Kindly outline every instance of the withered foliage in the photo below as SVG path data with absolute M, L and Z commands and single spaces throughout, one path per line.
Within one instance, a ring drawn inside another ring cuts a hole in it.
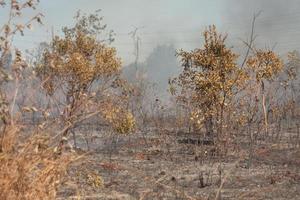
M 203 32 L 204 42 L 203 46 L 192 51 L 179 50 L 176 55 L 180 58 L 182 69 L 178 76 L 170 80 L 170 92 L 176 99 L 175 106 L 167 108 L 150 90 L 148 83 L 141 72 L 136 71 L 135 83 L 131 85 L 121 78 L 122 64 L 115 48 L 111 46 L 114 33 L 107 28 L 98 12 L 88 15 L 78 12 L 75 18 L 77 23 L 72 27 L 64 27 L 62 36 L 53 36 L 52 40 L 41 48 L 37 57 L 33 59 L 31 69 L 19 49 L 13 47 L 13 39 L 16 34 L 26 35 L 26 31 L 31 29 L 34 23 L 42 24 L 42 13 L 37 13 L 25 23 L 21 18 L 26 9 L 35 10 L 39 0 L 18 1 L 14 0 L 0 0 L 0 6 L 8 10 L 8 20 L 0 28 L 0 199 L 15 200 L 55 199 L 68 166 L 87 154 L 80 155 L 76 152 L 83 152 L 77 146 L 76 137 L 83 122 L 98 123 L 110 128 L 103 130 L 123 135 L 135 132 L 136 123 L 138 123 L 139 132 L 156 130 L 158 138 L 143 138 L 143 145 L 157 140 L 157 146 L 164 140 L 167 144 L 162 148 L 167 148 L 168 155 L 174 152 L 170 143 L 171 134 L 162 135 L 174 131 L 178 127 L 193 129 L 199 138 L 178 140 L 189 143 L 186 147 L 190 148 L 190 144 L 194 144 L 199 151 L 195 157 L 195 161 L 201 158 L 205 159 L 209 156 L 226 155 L 228 147 L 235 148 L 238 142 L 246 138 L 249 149 L 249 164 L 252 158 L 254 142 L 261 134 L 261 127 L 265 128 L 265 136 L 274 131 L 276 125 L 280 134 L 282 121 L 285 120 L 297 128 L 298 134 L 290 139 L 299 140 L 299 104 L 300 100 L 299 81 L 300 54 L 296 51 L 290 52 L 286 64 L 273 50 L 255 49 L 253 45 L 248 45 L 248 52 L 242 65 L 239 61 L 240 56 L 226 45 L 227 35 L 219 34 L 215 26 L 210 26 Z M 98 173 L 88 172 L 87 183 L 95 188 L 104 186 L 105 182 Z M 27 104 L 33 93 L 28 94 L 22 90 L 28 86 L 23 83 L 28 83 L 29 90 L 34 90 L 32 86 L 37 83 L 41 98 Z M 110 170 L 120 170 L 112 164 L 104 162 L 101 167 Z M 151 160 L 140 151 L 135 158 L 142 161 Z M 93 140 L 96 136 L 83 133 L 82 135 L 86 141 Z M 220 192 L 226 178 L 222 181 L 221 165 L 220 166 Z M 28 116 L 32 117 L 32 124 L 28 125 L 25 121 Z M 138 146 L 129 142 L 127 146 Z M 159 149 L 155 150 L 160 153 L 166 151 Z M 201 186 L 205 185 L 202 180 L 200 176 Z M 226 145 L 233 141 L 234 145 Z M 177 181 L 174 176 L 171 181 Z M 155 97 L 149 101 L 151 95 Z M 167 126 L 168 121 L 172 127 Z
M 75 159 L 75 155 L 67 154 L 59 156 L 53 151 L 54 147 L 50 145 L 52 139 L 47 136 L 33 135 L 24 138 L 24 129 L 21 131 L 21 124 L 16 124 L 13 117 L 14 111 L 15 98 L 17 97 L 21 71 L 28 66 L 24 60 L 20 51 L 12 47 L 13 36 L 19 32 L 23 36 L 25 29 L 31 29 L 33 22 L 42 23 L 41 19 L 43 15 L 39 13 L 24 23 L 18 21 L 19 18 L 26 9 L 35 9 L 39 1 L 31 0 L 20 2 L 16 0 L 10 1 L 0 1 L 0 5 L 9 10 L 8 19 L 0 29 L 0 70 L 1 74 L 0 79 L 0 109 L 1 121 L 0 144 L 0 199 L 12 200 L 47 199 L 54 199 L 56 195 L 56 188 L 69 163 Z M 14 102 L 8 102 L 6 86 L 9 83 L 13 83 L 15 87 Z
M 270 50 L 266 51 L 259 49 L 260 50 L 255 50 L 255 51 L 252 56 L 248 57 L 247 64 L 251 69 L 256 78 L 256 80 L 260 87 L 259 88 L 261 95 L 259 95 L 263 98 L 261 99 L 264 117 L 265 131 L 267 134 L 268 130 L 268 121 L 266 104 L 265 85 L 265 81 L 269 81 L 270 82 L 279 74 L 283 67 L 283 63 L 282 61 L 277 54 Z
M 64 38 L 54 37 L 50 46 L 46 45 L 42 54 L 34 65 L 34 70 L 28 69 L 40 79 L 48 98 L 55 98 L 61 95 L 65 97 L 62 101 L 62 110 L 63 126 L 62 130 L 52 128 L 48 133 L 44 127 L 51 121 L 47 118 L 54 113 L 52 108 L 41 109 L 45 104 L 41 103 L 41 108 L 29 105 L 18 105 L 20 109 L 14 109 L 19 92 L 21 83 L 32 78 L 26 75 L 28 64 L 23 57 L 21 51 L 12 47 L 13 37 L 16 33 L 24 34 L 25 29 L 31 29 L 32 23 L 36 21 L 41 24 L 42 14 L 38 14 L 25 23 L 18 24 L 17 20 L 25 9 L 34 9 L 39 2 L 31 0 L 21 2 L 14 0 L 9 1 L 0 1 L 0 5 L 10 10 L 8 21 L 0 28 L 0 41 L 1 105 L 0 164 L 0 199 L 14 200 L 23 199 L 55 199 L 57 190 L 69 165 L 80 158 L 72 149 L 65 145 L 69 145 L 67 132 L 83 120 L 99 114 L 111 125 L 114 131 L 124 134 L 132 131 L 135 122 L 131 114 L 125 107 L 126 103 L 119 103 L 126 101 L 127 87 L 125 82 L 119 78 L 121 62 L 116 56 L 116 50 L 108 45 L 106 41 L 99 41 L 96 35 L 106 28 L 100 24 L 101 18 L 97 15 L 84 16 L 78 15 L 76 27 L 72 28 L 64 28 Z M 37 134 L 27 131 L 27 125 L 20 116 L 23 112 L 36 113 L 43 113 L 44 121 L 37 128 Z M 13 88 L 13 101 L 9 102 L 7 95 L 7 88 L 8 82 Z M 57 140 L 57 136 L 61 136 L 61 141 Z
M 105 30 L 106 26 L 102 24 L 102 18 L 97 13 L 86 16 L 79 13 L 76 18 L 78 20 L 73 28 L 63 28 L 64 37 L 54 37 L 49 47 L 43 52 L 41 60 L 37 64 L 36 71 L 38 76 L 43 82 L 43 87 L 51 99 L 51 97 L 56 95 L 58 99 L 64 97 L 62 101 L 65 105 L 63 108 L 63 120 L 67 123 L 73 123 L 78 117 L 93 111 L 98 110 L 104 119 L 108 119 L 108 122 L 113 125 L 114 130 L 121 133 L 128 133 L 134 128 L 134 120 L 130 114 L 122 105 L 126 105 L 127 92 L 127 85 L 125 81 L 120 79 L 121 66 L 121 62 L 116 53 L 116 49 L 107 44 L 113 39 L 100 40 L 101 33 Z M 67 136 L 68 128 L 64 134 Z M 116 104 L 121 101 L 124 103 Z M 113 104 L 113 107 L 107 106 Z
M 176 55 L 181 59 L 182 71 L 179 76 L 170 81 L 170 93 L 177 98 L 177 103 L 189 110 L 190 120 L 195 129 L 201 130 L 203 126 L 206 130 L 206 135 L 219 140 L 229 138 L 223 134 L 228 126 L 235 126 L 239 127 L 251 122 L 260 120 L 259 112 L 263 114 L 265 132 L 268 133 L 268 113 L 272 106 L 268 107 L 266 102 L 272 102 L 270 98 L 266 93 L 266 83 L 270 84 L 273 81 L 277 80 L 283 69 L 283 61 L 276 53 L 270 50 L 256 49 L 250 45 L 249 50 L 249 54 L 245 59 L 246 66 L 238 62 L 239 55 L 225 45 L 227 36 L 218 33 L 215 26 L 211 26 L 203 32 L 204 42 L 203 47 L 189 52 L 181 50 Z M 285 70 L 289 78 L 296 74 L 295 67 L 291 67 Z M 261 102 L 261 108 L 257 102 Z M 294 54 L 290 54 L 290 58 Z
M 51 145 L 52 139 L 46 134 L 33 136 L 25 141 L 20 140 L 20 131 L 18 127 L 14 126 L 15 127 L 8 127 L 8 131 L 5 135 L 4 142 L 3 151 L 0 155 L 0 199 L 13 200 L 30 200 L 48 199 L 50 200 L 55 199 L 57 188 L 60 185 L 69 164 L 80 158 L 74 154 L 66 153 L 60 155 L 55 152 L 55 148 Z
M 275 52 L 271 51 L 270 50 L 266 51 L 260 49 L 255 51 L 254 55 L 250 57 L 247 61 L 247 65 L 252 68 L 252 69 L 255 73 L 256 79 L 259 82 L 266 80 L 270 81 L 281 71 L 283 67 L 283 63 L 279 57 Z
M 234 95 L 244 84 L 248 76 L 238 65 L 237 62 L 238 55 L 234 53 L 231 49 L 226 46 L 225 42 L 227 37 L 217 33 L 216 26 L 211 26 L 203 33 L 204 39 L 204 44 L 203 48 L 188 52 L 181 50 L 177 54 L 181 59 L 183 70 L 179 76 L 171 81 L 171 92 L 177 97 L 178 101 L 184 104 L 192 106 L 191 120 L 195 122 L 200 128 L 205 124 L 207 135 L 211 136 L 216 128 L 221 132 L 223 128 L 223 123 L 224 113 L 231 104 Z
M 32 28 L 33 24 L 36 22 L 42 24 L 43 13 L 38 13 L 34 16 L 23 22 L 20 18 L 25 10 L 35 10 L 37 5 L 39 2 L 35 0 L 29 0 L 20 2 L 16 0 L 2 0 L 0 3 L 0 8 L 9 10 L 8 14 L 7 19 L 0 27 L 0 117 L 3 124 L 2 136 L 6 130 L 6 126 L 10 125 L 10 117 L 9 104 L 7 100 L 7 95 L 3 88 L 6 83 L 14 79 L 17 83 L 19 76 L 18 78 L 19 71 L 26 67 L 26 64 L 23 59 L 20 51 L 12 46 L 13 36 L 19 33 L 23 36 L 25 31 Z M 7 68 L 11 65 L 12 70 Z M 12 55 L 13 60 L 9 60 Z M 0 148 L 1 150 L 1 143 Z

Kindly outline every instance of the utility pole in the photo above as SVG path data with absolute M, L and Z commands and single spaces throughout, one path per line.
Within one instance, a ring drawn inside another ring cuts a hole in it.
M 137 77 L 138 69 L 138 65 L 140 49 L 141 38 L 140 37 L 138 34 L 138 32 L 141 28 L 145 28 L 143 27 L 135 27 L 135 29 L 129 33 L 129 34 L 133 40 L 134 44 L 134 49 L 135 61 L 134 63 L 135 67 L 136 79 Z

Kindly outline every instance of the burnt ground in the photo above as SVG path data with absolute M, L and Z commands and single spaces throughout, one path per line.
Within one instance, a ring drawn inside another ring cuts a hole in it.
M 195 200 L 220 199 L 276 199 L 280 200 L 287 199 L 300 199 L 300 153 L 299 140 L 295 145 L 295 140 L 290 140 L 291 136 L 282 137 L 279 141 L 269 138 L 255 143 L 250 147 L 245 138 L 241 138 L 238 143 L 227 148 L 227 155 L 216 154 L 214 146 L 201 143 L 178 142 L 178 137 L 185 137 L 168 131 L 154 132 L 146 135 L 136 134 L 128 136 L 115 136 L 103 135 L 90 143 L 92 151 L 84 159 L 73 164 L 68 171 L 67 176 L 58 193 L 58 199 L 116 199 L 133 200 L 137 199 L 152 200 L 160 199 L 171 200 L 191 199 Z M 219 198 L 215 198 L 218 191 L 222 191 Z

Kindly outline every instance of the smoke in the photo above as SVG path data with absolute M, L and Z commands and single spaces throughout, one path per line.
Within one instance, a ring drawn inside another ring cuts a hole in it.
M 176 51 L 174 45 L 157 45 L 150 54 L 145 60 L 144 62 L 138 63 L 138 71 L 145 73 L 145 78 L 149 83 L 154 84 L 156 93 L 160 98 L 160 100 L 167 101 L 169 97 L 168 87 L 168 82 L 169 78 L 173 78 L 174 76 L 178 75 L 180 69 L 179 64 L 175 55 Z M 130 81 L 135 75 L 135 64 L 133 63 L 124 67 L 123 71 L 123 75 Z
M 179 65 L 175 56 L 175 49 L 173 45 L 158 45 L 153 51 L 146 60 L 145 62 L 147 77 L 158 85 L 160 92 L 163 92 L 167 90 L 168 86 L 168 79 L 173 76 L 177 75 L 177 74 L 179 70 Z
M 300 19 L 300 0 L 253 0 L 249 1 L 233 0 L 224 1 L 223 11 L 224 21 L 222 24 L 222 29 L 228 32 L 232 36 L 231 38 L 236 44 L 240 38 L 246 39 L 245 38 L 250 35 L 251 27 L 251 22 L 254 14 L 260 13 L 260 14 L 256 21 L 255 28 L 255 33 L 257 36 L 256 45 L 261 48 L 267 47 L 269 48 L 273 48 L 280 53 L 285 53 L 292 50 L 300 50 L 300 25 L 299 27 Z

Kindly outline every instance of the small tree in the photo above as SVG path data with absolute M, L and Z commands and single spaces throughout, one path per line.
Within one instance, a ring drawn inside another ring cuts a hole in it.
M 284 87 L 286 88 L 288 85 L 289 87 L 292 101 L 297 102 L 299 103 L 300 97 L 300 88 L 296 86 L 298 85 L 299 87 L 300 81 L 300 77 L 299 79 L 300 71 L 300 53 L 297 51 L 293 51 L 288 53 L 288 61 L 285 66 L 284 70 L 283 70 L 285 75 L 286 75 L 285 79 L 284 83 L 285 81 Z
M 177 96 L 178 101 L 179 101 L 186 105 L 191 105 L 193 111 L 191 119 L 195 121 L 199 126 L 205 125 L 207 135 L 212 137 L 216 126 L 220 135 L 222 134 L 224 117 L 224 112 L 229 105 L 231 104 L 233 95 L 243 83 L 246 78 L 246 74 L 237 64 L 238 55 L 233 52 L 230 48 L 226 47 L 225 42 L 227 37 L 217 33 L 216 26 L 211 26 L 203 33 L 204 39 L 204 44 L 203 48 L 188 52 L 180 50 L 177 55 L 181 58 L 183 70 L 179 76 L 171 81 L 172 89 L 171 87 L 172 94 Z M 180 93 L 176 93 L 176 88 L 180 88 Z
M 282 70 L 283 64 L 281 60 L 277 54 L 270 50 L 266 51 L 260 49 L 254 51 L 254 55 L 253 55 L 247 60 L 247 64 L 253 71 L 256 78 L 256 80 L 260 87 L 260 93 L 262 98 L 261 100 L 264 116 L 265 132 L 268 133 L 268 121 L 266 103 L 265 86 L 265 82 L 267 81 L 272 82 L 274 79 L 279 73 Z
M 98 40 L 99 35 L 105 30 L 106 26 L 102 24 L 102 18 L 97 13 L 88 16 L 79 14 L 76 16 L 77 22 L 73 28 L 63 28 L 64 37 L 54 37 L 49 48 L 44 51 L 42 58 L 38 63 L 37 68 L 37 74 L 44 83 L 44 88 L 49 96 L 63 96 L 64 108 L 62 116 L 65 124 L 71 124 L 75 122 L 78 117 L 84 115 L 88 109 L 94 109 L 100 105 L 96 103 L 103 103 L 104 100 L 100 101 L 98 97 L 102 96 L 106 100 L 111 99 L 108 95 L 113 95 L 112 91 L 124 87 L 124 82 L 120 80 L 119 76 L 121 68 L 121 61 L 116 55 L 116 49 L 108 45 L 106 41 L 112 41 L 111 37 L 106 40 Z M 63 135 L 66 136 L 70 129 L 66 128 Z M 108 107 L 102 105 L 102 111 Z M 132 127 L 126 129 L 126 131 L 130 131 Z M 89 107 L 86 105 L 90 103 Z

